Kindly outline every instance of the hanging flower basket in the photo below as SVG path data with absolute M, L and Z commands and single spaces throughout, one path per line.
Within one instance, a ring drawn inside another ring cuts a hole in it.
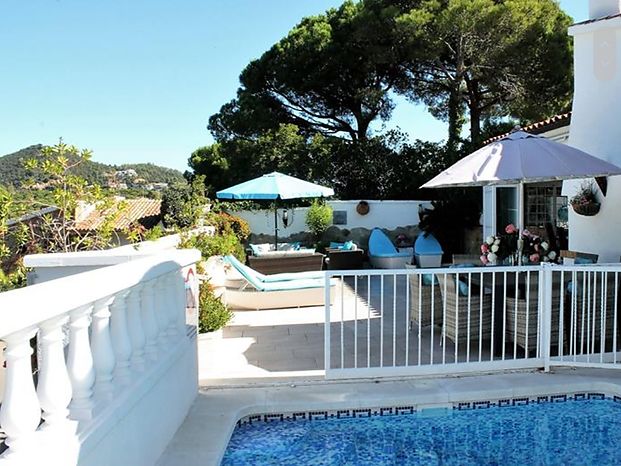
M 575 212 L 576 213 L 583 216 L 594 216 L 599 213 L 601 207 L 600 203 L 591 203 L 587 204 L 572 204 L 572 207 Z

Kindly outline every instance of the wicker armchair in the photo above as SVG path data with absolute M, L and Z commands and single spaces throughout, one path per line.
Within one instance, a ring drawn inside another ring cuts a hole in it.
M 518 296 L 507 296 L 505 299 L 506 306 L 505 317 L 506 321 L 505 326 L 505 334 L 506 342 L 511 343 L 515 343 L 528 352 L 537 348 L 537 343 L 539 324 L 539 274 L 535 272 L 531 272 L 529 281 L 530 283 L 523 286 Z M 557 285 L 553 287 L 552 299 L 551 344 L 558 345 L 559 339 L 560 301 L 560 286 Z
M 410 321 L 411 325 L 415 324 L 421 328 L 431 326 L 442 325 L 443 313 L 443 305 L 441 288 L 429 273 L 426 279 L 421 275 L 415 274 L 409 276 L 410 300 Z
M 486 340 L 491 337 L 492 305 L 492 298 L 490 294 L 484 293 L 482 297 L 479 290 L 472 290 L 470 296 L 462 296 L 458 291 L 456 280 L 456 274 L 438 274 L 440 286 L 443 296 L 443 303 L 446 307 L 446 319 L 443 324 L 443 331 L 446 337 L 454 342 L 466 343 L 468 336 L 468 328 L 470 342 L 481 339 Z

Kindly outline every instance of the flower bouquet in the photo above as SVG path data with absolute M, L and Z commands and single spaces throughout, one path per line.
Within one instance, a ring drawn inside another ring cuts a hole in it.
M 520 263 L 520 256 L 523 263 L 528 263 L 537 264 L 541 262 L 556 262 L 558 255 L 556 251 L 550 249 L 550 245 L 540 237 L 531 233 L 527 229 L 520 233 L 518 229 L 512 224 L 508 224 L 505 229 L 504 234 L 500 234 L 495 236 L 489 236 L 481 246 L 481 262 L 486 265 L 493 265 L 511 259 L 512 264 Z

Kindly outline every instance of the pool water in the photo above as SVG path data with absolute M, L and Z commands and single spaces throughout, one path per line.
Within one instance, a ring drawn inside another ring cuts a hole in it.
M 367 418 L 317 420 L 310 421 L 286 420 L 240 425 L 235 429 L 221 465 L 352 465 L 533 465 L 604 465 L 621 464 L 621 403 L 607 399 L 546 403 L 481 409 L 443 411 L 435 416 L 425 412 L 404 415 L 374 416 Z

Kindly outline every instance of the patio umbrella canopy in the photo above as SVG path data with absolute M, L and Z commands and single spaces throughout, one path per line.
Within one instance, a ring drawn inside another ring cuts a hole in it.
M 567 145 L 552 141 L 544 137 L 532 134 L 516 129 L 505 137 L 487 145 L 462 159 L 420 187 L 423 188 L 440 188 L 515 184 L 520 186 L 519 215 L 520 232 L 523 228 L 523 202 L 522 198 L 523 184 L 540 182 L 621 175 L 621 168 Z
M 462 159 L 425 184 L 421 188 L 481 186 L 497 184 L 518 184 L 526 182 L 537 182 L 586 178 L 617 175 L 621 174 L 621 168 L 567 145 L 552 141 L 544 137 L 518 130 L 511 133 L 498 141 L 491 143 Z
M 326 197 L 334 195 L 333 189 L 312 183 L 287 175 L 277 172 L 273 172 L 220 191 L 216 193 L 217 198 L 221 199 L 238 200 L 279 200 Z M 276 250 L 278 242 L 277 209 L 275 206 L 275 240 Z

